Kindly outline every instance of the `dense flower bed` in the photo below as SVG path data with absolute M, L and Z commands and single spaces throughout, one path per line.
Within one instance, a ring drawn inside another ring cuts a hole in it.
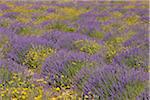
M 149 57 L 149 41 L 148 37 L 149 29 L 148 31 L 149 19 L 149 6 L 147 1 L 72 1 L 36 1 L 1 1 L 0 2 L 0 100 L 150 100 L 148 83 L 149 81 L 149 67 L 148 63 Z

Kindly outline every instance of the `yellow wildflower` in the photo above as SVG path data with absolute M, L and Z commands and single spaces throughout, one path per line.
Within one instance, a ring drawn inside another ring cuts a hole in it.
M 60 88 L 58 87 L 57 86 L 56 91 L 60 91 Z
M 1 96 L 3 97 L 5 94 L 2 93 Z

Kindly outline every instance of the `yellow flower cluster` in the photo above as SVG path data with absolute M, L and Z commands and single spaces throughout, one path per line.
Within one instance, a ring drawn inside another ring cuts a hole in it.
M 82 98 L 79 97 L 77 92 L 70 90 L 65 90 L 65 91 L 60 94 L 60 95 L 55 97 L 51 97 L 51 100 L 80 100 Z
M 123 14 L 121 12 L 117 11 L 113 12 L 110 12 L 113 17 L 115 18 L 119 18 L 123 16 Z
M 12 100 L 32 100 L 30 99 L 35 100 L 42 100 L 43 94 L 43 89 L 41 87 L 37 87 L 32 89 L 31 88 L 17 87 L 12 87 L 10 88 L 11 87 L 4 89 L 0 89 L 0 94 L 2 95 L 0 95 L 3 99 L 6 98 L 10 98 Z
M 109 16 L 103 16 L 105 17 L 102 17 L 98 18 L 100 17 L 96 18 L 99 20 L 97 21 L 104 22 L 105 22 L 111 19 L 110 18 Z
M 0 16 L 3 16 L 3 14 L 4 13 L 0 12 Z
M 124 9 L 132 9 L 136 7 L 135 5 L 128 5 L 124 6 Z
M 88 54 L 93 54 L 99 51 L 101 47 L 99 44 L 94 41 L 82 40 L 77 40 L 77 42 L 76 40 L 74 44 L 76 48 L 83 52 L 90 53 Z
M 0 48 L 3 48 L 4 45 L 8 43 L 8 37 L 6 36 L 1 36 L 3 37 L 0 41 Z
M 7 83 L 6 82 L 4 87 L 3 84 L 5 83 L 0 84 L 0 95 L 1 93 L 0 97 L 5 100 L 7 97 L 7 99 L 16 100 L 32 100 L 30 99 L 35 100 L 33 99 L 38 100 L 43 100 L 41 99 L 40 99 L 43 95 L 43 88 L 39 86 L 35 86 L 35 84 L 31 83 L 28 81 L 23 80 L 24 76 L 22 76 L 22 73 L 12 73 L 11 77 L 12 77 Z M 37 97 L 38 99 L 36 99 Z
M 29 23 L 31 20 L 31 18 L 27 17 L 17 16 L 17 18 L 16 18 L 19 22 L 24 23 Z
M 41 84 L 44 83 L 42 84 L 47 84 L 47 80 L 46 82 L 42 77 L 41 79 L 37 79 L 36 82 Z
M 137 15 L 133 15 L 124 19 L 125 23 L 127 23 L 127 25 L 135 25 L 138 21 L 139 23 L 139 18 L 141 18 Z
M 23 64 L 25 64 L 29 66 L 29 68 L 33 68 L 34 69 L 38 67 L 39 66 L 41 66 L 42 62 L 51 54 L 54 52 L 53 49 L 40 46 L 41 47 L 35 48 L 31 48 L 25 57 L 25 60 Z
M 16 12 L 20 13 L 19 16 L 17 16 L 16 20 L 23 23 L 28 23 L 32 20 L 31 18 L 33 14 L 37 14 L 41 16 L 42 17 L 39 17 L 34 21 L 33 22 L 34 25 L 36 25 L 48 20 L 70 20 L 74 19 L 80 15 L 81 14 L 87 12 L 87 9 L 83 8 L 79 9 L 68 7 L 58 7 L 50 6 L 52 7 L 46 6 L 44 5 L 37 9 L 30 9 L 30 7 L 34 6 L 31 4 L 26 4 L 22 6 L 16 6 L 11 2 L 5 2 L 5 4 L 9 7 L 11 7 L 11 9 L 7 11 L 7 10 L 4 12 Z M 53 13 L 46 13 L 46 10 L 49 8 L 53 8 L 57 11 Z M 2 13 L 1 15 L 3 15 Z
M 121 52 L 119 51 L 123 50 L 123 46 L 120 44 L 125 40 L 121 37 L 116 37 L 116 38 L 106 42 L 104 46 L 104 48 L 107 48 L 106 57 L 106 59 L 110 62 L 111 62 L 113 57 L 118 53 L 116 52 Z
M 57 19 L 62 20 L 68 20 L 73 19 L 77 17 L 81 14 L 87 11 L 88 10 L 82 9 L 78 10 L 78 9 L 66 7 L 61 8 L 59 7 L 54 8 L 57 10 L 55 11 L 57 12 L 48 14 L 40 19 L 37 19 L 39 20 L 35 23 L 40 23 L 44 21 L 53 19 L 54 20 L 59 20 Z

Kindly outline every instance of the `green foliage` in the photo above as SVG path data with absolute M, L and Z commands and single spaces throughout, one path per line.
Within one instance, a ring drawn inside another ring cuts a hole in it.
M 67 65 L 64 73 L 65 73 L 66 76 L 68 76 L 68 78 L 72 78 L 85 64 L 85 62 L 81 62 L 79 61 L 77 62 L 71 62 L 71 64 Z
M 81 68 L 85 66 L 85 62 L 77 61 L 75 62 L 71 62 L 71 63 L 66 65 L 65 68 L 65 69 L 62 73 L 62 78 L 61 76 L 62 80 L 62 85 L 65 84 L 71 85 L 73 77 L 81 70 Z
M 89 77 L 90 77 L 90 74 L 91 76 L 93 72 L 92 71 L 91 69 L 91 73 L 87 74 L 86 75 L 86 71 L 85 74 L 83 71 L 83 75 L 79 77 L 81 78 L 78 80 L 77 79 L 77 84 L 75 85 L 79 88 L 76 88 L 80 91 L 83 91 L 84 86 L 86 82 L 87 82 Z
M 113 74 L 108 72 L 107 74 L 102 77 L 106 77 L 101 79 L 106 81 L 102 81 L 98 80 L 93 84 L 95 86 L 90 90 L 97 95 L 102 91 L 103 91 L 103 94 L 101 95 L 101 99 L 107 100 L 111 94 L 111 91 L 113 91 L 112 86 L 113 88 L 113 84 L 118 82 L 118 77 L 114 76 Z
M 74 82 L 74 78 L 83 67 L 86 67 L 87 69 L 92 68 L 94 68 L 94 63 L 90 62 L 92 63 L 81 61 L 72 61 L 67 64 L 65 66 L 64 70 L 60 72 L 61 74 L 61 76 L 56 75 L 54 76 L 55 82 L 54 82 L 55 84 L 53 86 L 58 89 L 59 89 L 59 91 L 62 89 L 70 89 Z M 83 77 L 82 78 L 79 83 L 81 84 L 76 84 L 80 87 L 82 87 L 84 83 L 85 83 L 89 76 L 90 75 L 86 75 Z
M 44 31 L 36 27 L 21 27 L 19 30 L 18 34 L 21 35 L 26 35 L 24 36 L 33 35 L 41 35 L 43 32 Z
M 4 21 L 0 22 L 0 27 L 4 27 L 4 28 L 8 27 L 10 22 L 8 21 L 10 20 L 2 20 Z
M 73 78 L 78 72 L 79 71 L 80 71 L 82 67 L 85 67 L 83 66 L 87 63 L 79 61 L 78 61 L 74 62 L 71 62 L 66 65 L 65 68 L 61 73 L 63 75 L 59 76 L 55 75 L 55 81 L 56 79 L 55 83 L 55 87 L 59 88 L 58 87 L 58 86 L 62 88 L 69 89 L 72 84 L 73 80 Z M 60 81 L 57 81 L 58 80 Z
M 94 62 L 90 62 L 92 63 L 86 63 L 86 65 L 84 67 L 87 69 L 83 71 L 81 76 L 78 76 L 80 77 L 76 80 L 75 78 L 74 82 L 78 88 L 77 87 L 78 91 L 82 92 L 84 87 L 84 86 L 88 80 L 91 75 L 93 74 L 94 70 L 92 70 L 96 68 L 96 67 Z M 88 72 L 90 71 L 90 72 L 88 75 L 87 72 Z M 84 73 L 84 71 L 85 71 L 85 72 Z
M 132 100 L 136 100 L 136 98 L 140 93 L 144 91 L 144 83 L 140 82 L 132 82 L 134 83 L 129 83 L 125 86 L 125 90 L 123 92 L 120 96 L 122 99 L 123 100 L 128 100 L 126 99 Z
M 12 74 L 8 69 L 8 68 L 5 67 L 7 66 L 3 67 L 3 65 L 0 69 L 0 80 L 3 82 L 7 81 L 11 79 Z
M 71 27 L 69 27 L 65 24 L 58 22 L 54 23 L 50 25 L 47 25 L 46 27 L 47 29 L 58 30 L 66 32 L 75 32 L 77 30 L 75 28 Z
M 136 56 L 130 56 L 128 57 L 123 60 L 122 59 L 122 63 L 123 63 L 129 67 L 130 68 L 138 68 L 142 66 L 143 64 L 142 59 L 141 61 L 140 57 Z
M 110 17 L 108 16 L 104 16 L 106 17 L 99 17 L 96 19 L 100 22 L 105 22 L 110 20 Z
M 92 55 L 93 54 L 97 53 L 101 48 L 101 46 L 97 43 L 94 41 L 82 40 L 78 40 L 77 42 L 76 40 L 74 44 L 76 48 L 83 52 L 85 52 Z
M 10 43 L 9 45 L 10 42 L 7 36 L 3 35 L 5 36 L 1 35 L 0 40 L 0 58 L 4 58 L 8 52 L 8 50 L 9 52 L 11 48 L 10 47 Z M 6 47 L 7 45 L 7 49 Z
M 89 33 L 89 36 L 96 38 L 102 39 L 104 36 L 105 35 L 101 32 L 97 31 L 93 31 L 92 33 Z
M 8 43 L 8 41 L 9 41 L 7 36 L 3 36 L 1 37 L 0 38 L 0 48 L 3 48 L 4 45 Z

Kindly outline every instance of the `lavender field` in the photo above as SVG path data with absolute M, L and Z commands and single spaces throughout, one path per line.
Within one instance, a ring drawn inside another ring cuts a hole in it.
M 90 0 L 84 1 L 80 0 L 76 1 L 67 0 L 33 1 L 10 1 L 0 0 L 0 100 L 150 100 L 149 89 L 148 83 L 149 83 L 149 46 L 149 32 L 148 28 L 149 24 L 149 6 L 148 1 L 98 1 Z

